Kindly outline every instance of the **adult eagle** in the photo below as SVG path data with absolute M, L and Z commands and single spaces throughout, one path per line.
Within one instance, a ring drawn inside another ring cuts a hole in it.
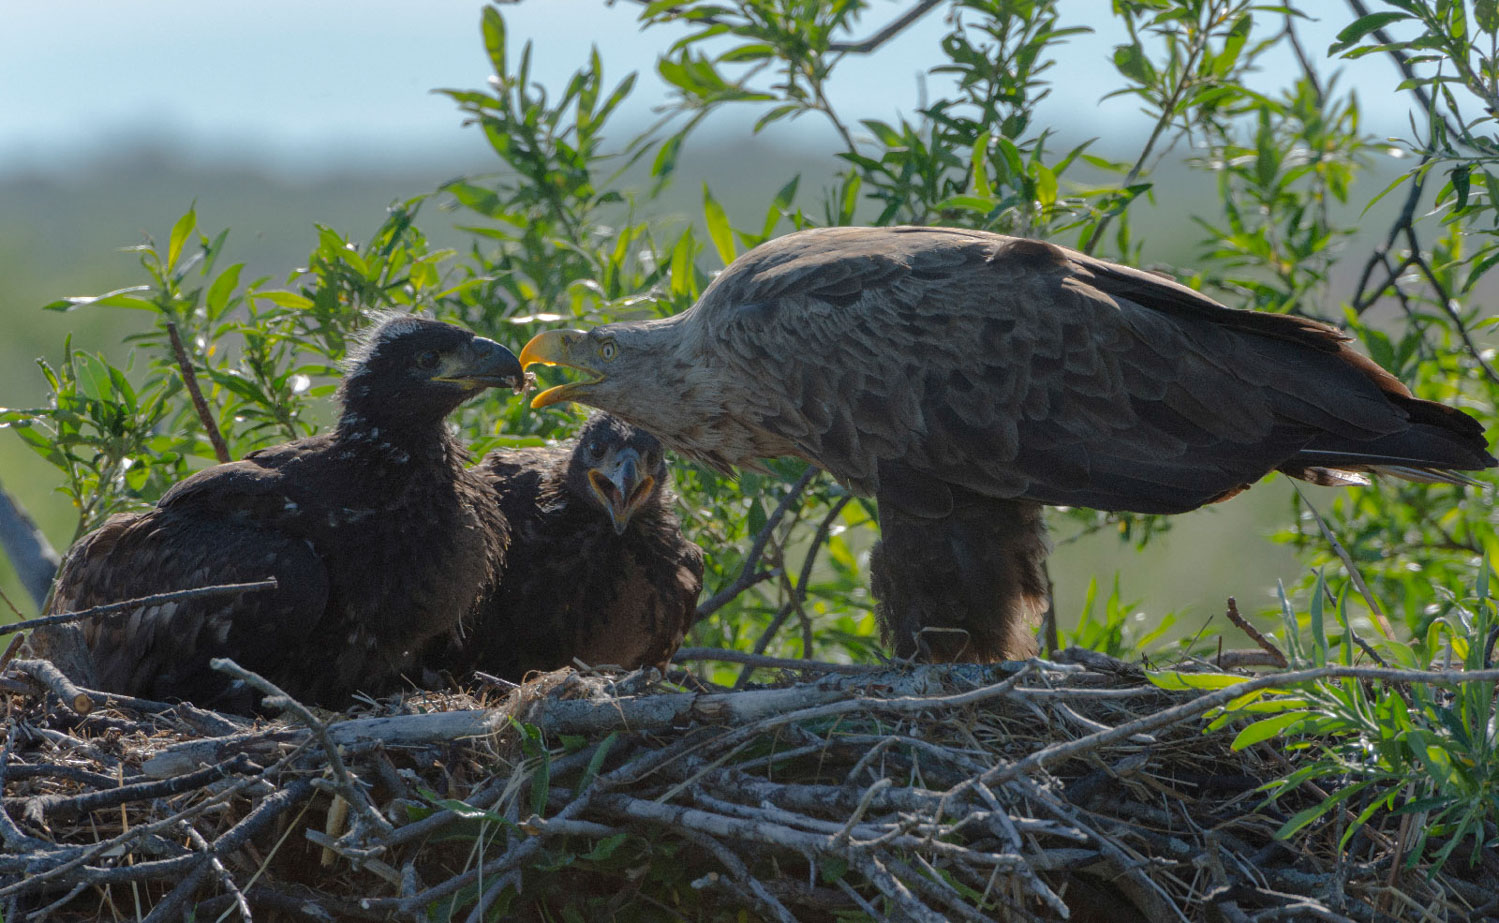
M 703 571 L 703 550 L 683 536 L 668 484 L 669 475 L 658 439 L 608 414 L 594 414 L 574 439 L 551 447 L 491 451 L 475 469 L 494 492 L 512 535 L 506 574 L 480 604 L 474 626 L 456 647 L 445 639 L 437 643 L 427 659 L 429 666 L 459 674 L 478 669 L 516 682 L 532 671 L 550 671 L 580 661 L 627 667 L 656 666 L 664 670 L 694 620 Z
M 380 324 L 352 356 L 340 390 L 343 412 L 333 433 L 298 440 L 200 471 L 171 488 L 149 512 L 116 515 L 72 547 L 60 572 L 51 611 L 63 612 L 190 587 L 277 578 L 277 590 L 224 598 L 162 603 L 89 624 L 85 632 L 104 689 L 157 699 L 181 699 L 238 712 L 252 712 L 258 694 L 208 667 L 210 658 L 226 656 L 263 675 L 303 702 L 339 708 L 357 691 L 385 693 L 428 639 L 454 630 L 501 568 L 508 537 L 504 519 L 481 477 L 465 468 L 465 453 L 446 430 L 445 417 L 467 399 L 493 386 L 520 386 L 522 373 L 515 356 L 503 346 L 446 323 L 399 315 Z
M 938 659 L 991 659 L 1028 650 L 1025 628 L 1045 606 L 1043 504 L 1174 514 L 1227 498 L 1272 470 L 1320 483 L 1356 482 L 1363 471 L 1383 471 L 1420 480 L 1494 465 L 1478 422 L 1453 408 L 1414 398 L 1398 380 L 1347 346 L 1348 338 L 1332 327 L 1303 318 L 1230 309 L 1177 282 L 1043 242 L 953 228 L 838 228 L 797 232 L 757 247 L 728 266 L 691 309 L 670 318 L 541 333 L 522 350 L 521 361 L 575 367 L 591 377 L 538 393 L 534 407 L 570 400 L 600 407 L 658 434 L 669 447 L 723 471 L 770 456 L 801 456 L 878 502 L 883 543 L 873 568 L 884 628 L 901 656 L 918 652 L 918 631 Z

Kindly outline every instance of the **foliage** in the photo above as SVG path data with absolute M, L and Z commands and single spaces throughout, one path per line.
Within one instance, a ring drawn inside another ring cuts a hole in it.
M 1498 15 L 1492 2 L 1388 0 L 1374 13 L 1357 0 L 1328 56 L 1310 53 L 1299 40 L 1304 4 L 1269 5 L 1241 0 L 1115 0 L 1112 94 L 1137 99 L 1148 123 L 1142 144 L 1126 155 L 1059 143 L 1041 110 L 1069 40 L 1090 29 L 1079 6 L 1041 0 L 951 0 L 922 3 L 860 40 L 861 0 L 639 0 L 641 28 L 682 32 L 654 62 L 673 95 L 659 121 L 630 138 L 615 123 L 636 75 L 610 82 L 595 51 L 558 93 L 535 82 L 529 42 L 517 54 L 498 8 L 483 11 L 481 37 L 495 75 L 486 89 L 444 91 L 485 137 L 500 163 L 497 173 L 448 182 L 434 198 L 462 213 L 472 240 L 466 252 L 433 251 L 415 222 L 428 200 L 396 202 L 380 227 L 361 240 L 322 226 L 306 266 L 278 285 L 218 266 L 227 238 L 200 233 L 193 212 L 139 251 L 146 284 L 48 305 L 51 310 L 149 310 L 157 322 L 124 360 L 72 351 L 47 375 L 53 403 L 0 417 L 62 472 L 62 489 L 78 505 L 80 535 L 113 511 L 151 502 L 176 480 L 217 456 L 186 394 L 166 326 L 176 325 L 231 455 L 316 430 L 347 343 L 369 309 L 415 310 L 462 322 L 517 347 L 543 323 L 578 325 L 681 312 L 734 255 L 780 232 L 820 224 L 927 222 L 1037 236 L 1136 263 L 1144 252 L 1131 215 L 1182 206 L 1153 188 L 1153 171 L 1178 144 L 1192 145 L 1191 164 L 1218 182 L 1213 208 L 1190 217 L 1200 239 L 1196 269 L 1182 275 L 1236 305 L 1319 316 L 1343 324 L 1362 349 L 1425 397 L 1456 404 L 1490 420 L 1499 395 L 1491 345 L 1496 321 L 1480 297 L 1499 258 Z M 877 654 L 864 569 L 874 509 L 821 477 L 803 485 L 803 465 L 779 462 L 734 480 L 682 463 L 674 471 L 689 532 L 710 552 L 706 594 L 750 583 L 694 631 L 692 642 L 784 655 L 868 660 Z M 1254 731 L 1304 734 L 1310 761 L 1285 784 L 1348 778 L 1365 817 L 1379 806 L 1426 812 L 1444 838 L 1437 860 L 1493 819 L 1492 685 L 1465 687 L 1457 697 L 1332 682 L 1300 694 Z M 1426 664 L 1446 650 L 1472 666 L 1493 607 L 1474 565 L 1499 556 L 1492 506 L 1475 488 L 1388 483 L 1338 492 L 1322 519 L 1411 642 L 1383 639 L 1379 651 L 1403 665 Z M 686 227 L 662 213 L 660 195 L 692 152 L 692 135 L 712 113 L 749 108 L 756 128 L 809 117 L 836 136 L 836 183 L 815 192 L 789 176 L 763 212 L 733 213 L 705 186 L 700 221 Z M 849 59 L 873 54 L 932 6 L 946 11 L 944 35 L 927 54 L 931 83 L 924 102 L 884 121 L 834 107 L 828 86 Z M 1391 57 L 1413 114 L 1410 172 L 1383 190 L 1364 181 L 1378 145 L 1363 132 L 1360 99 L 1326 74 L 1331 58 Z M 492 395 L 459 415 L 462 437 L 477 452 L 566 434 L 580 414 L 532 413 L 522 402 Z M 1319 577 L 1305 662 L 1358 657 L 1348 639 L 1360 605 L 1343 594 L 1334 609 L 1342 635 L 1325 631 Z M 1108 529 L 1141 546 L 1167 524 L 1156 517 L 1065 510 L 1055 519 L 1068 534 Z M 1319 566 L 1342 567 L 1306 498 L 1299 494 L 1279 535 Z M 1404 203 L 1377 250 L 1349 252 L 1354 224 L 1337 206 L 1370 207 L 1382 199 Z M 1119 653 L 1132 650 L 1116 588 L 1099 619 L 1088 611 L 1073 640 Z M 1268 89 L 1256 85 L 1274 53 L 1299 62 Z M 742 683 L 750 674 L 725 670 L 713 680 Z
M 1417 817 L 1406 865 L 1414 869 L 1427 859 L 1437 869 L 1460 851 L 1471 866 L 1499 842 L 1499 721 L 1495 720 L 1497 682 L 1475 679 L 1442 687 L 1419 683 L 1379 684 L 1350 679 L 1327 679 L 1245 696 L 1226 708 L 1206 729 L 1215 730 L 1246 715 L 1256 718 L 1236 734 L 1236 750 L 1276 738 L 1295 759 L 1296 769 L 1267 787 L 1271 802 L 1313 783 L 1325 789 L 1325 797 L 1287 818 L 1277 835 L 1287 838 L 1316 824 L 1335 820 L 1340 851 L 1378 811 Z M 1336 664 L 1351 667 L 1368 655 L 1393 668 L 1407 670 L 1442 669 L 1476 671 L 1490 668 L 1497 611 L 1489 587 L 1490 572 L 1486 560 L 1471 594 L 1453 601 L 1451 612 L 1433 621 L 1424 635 L 1405 641 L 1385 637 L 1371 644 L 1360 638 L 1350 620 L 1348 588 L 1332 600 L 1319 574 L 1305 617 L 1298 616 L 1282 591 L 1282 639 L 1292 670 Z M 1191 678 L 1198 688 L 1213 688 L 1210 675 Z
M 1081 615 L 1074 629 L 1064 632 L 1061 647 L 1077 646 L 1127 660 L 1138 652 L 1150 651 L 1175 624 L 1175 615 L 1169 614 L 1147 621 L 1147 615 L 1138 609 L 1138 603 L 1125 601 L 1121 599 L 1119 574 L 1115 573 L 1110 595 L 1103 602 L 1102 613 L 1096 613 L 1099 587 L 1097 579 L 1090 580 Z

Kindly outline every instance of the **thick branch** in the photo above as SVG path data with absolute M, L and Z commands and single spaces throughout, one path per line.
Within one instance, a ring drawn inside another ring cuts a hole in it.
M 60 564 L 60 557 L 28 514 L 7 491 L 0 489 L 0 546 L 12 564 L 38 611 L 43 611 L 53 578 Z

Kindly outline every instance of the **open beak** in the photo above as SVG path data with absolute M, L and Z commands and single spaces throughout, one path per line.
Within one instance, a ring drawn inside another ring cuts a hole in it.
M 567 383 L 544 390 L 534 396 L 531 402 L 532 408 L 541 408 L 552 404 L 581 399 L 580 395 L 603 378 L 597 369 L 576 353 L 574 347 L 583 340 L 584 331 L 566 329 L 544 331 L 531 339 L 523 348 L 518 361 L 522 367 L 538 364 L 573 368 L 592 373 L 595 377 L 589 380 Z
M 608 512 L 616 534 L 623 534 L 634 514 L 650 495 L 655 483 L 653 476 L 641 474 L 640 455 L 633 449 L 624 449 L 611 457 L 606 465 L 588 470 L 589 484 Z
M 489 339 L 476 336 L 459 352 L 447 360 L 446 366 L 433 376 L 434 380 L 450 382 L 462 385 L 476 392 L 491 387 L 520 388 L 524 380 L 523 367 L 515 354 L 501 344 Z

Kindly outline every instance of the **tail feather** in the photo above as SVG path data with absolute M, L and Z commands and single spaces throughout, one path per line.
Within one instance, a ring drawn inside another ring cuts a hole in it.
M 1368 469 L 1373 473 L 1397 478 L 1418 483 L 1435 484 L 1447 484 L 1459 486 L 1487 486 L 1476 478 L 1455 470 L 1393 465 L 1373 465 Z
M 1464 414 L 1452 412 L 1444 416 L 1426 415 L 1439 422 L 1416 420 L 1405 430 L 1367 440 L 1357 440 L 1325 434 L 1314 439 L 1279 468 L 1286 474 L 1316 480 L 1315 470 L 1385 473 L 1410 480 L 1431 483 L 1472 483 L 1471 479 L 1453 472 L 1482 470 L 1499 465 L 1488 450 L 1481 426 Z

